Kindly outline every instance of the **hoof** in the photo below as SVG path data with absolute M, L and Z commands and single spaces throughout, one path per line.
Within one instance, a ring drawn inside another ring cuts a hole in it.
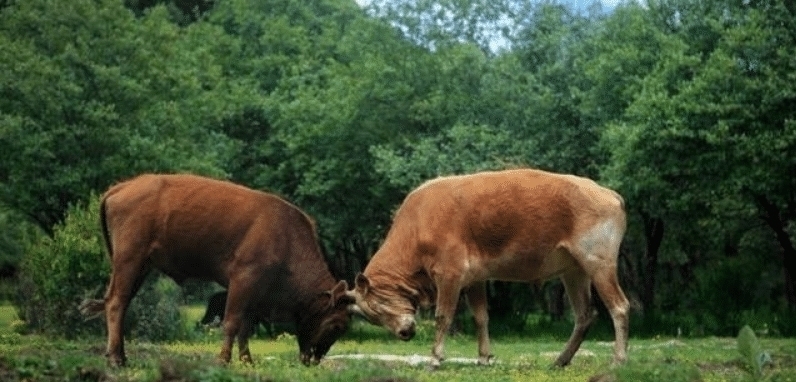
M 426 365 L 426 370 L 431 372 L 435 371 L 439 369 L 441 365 L 441 359 L 434 358 L 433 357 L 427 366 Z
M 122 367 L 126 366 L 126 359 L 122 358 L 114 357 L 109 357 L 107 361 L 108 361 L 108 365 L 111 367 Z
M 220 355 L 216 357 L 216 363 L 220 366 L 228 366 L 230 362 L 230 358 L 227 358 L 222 355 Z
M 483 366 L 488 366 L 492 365 L 494 357 L 494 355 L 490 354 L 486 356 L 479 356 L 477 362 L 478 365 Z

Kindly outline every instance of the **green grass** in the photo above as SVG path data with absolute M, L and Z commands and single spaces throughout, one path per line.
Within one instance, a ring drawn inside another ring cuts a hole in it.
M 18 334 L 12 328 L 17 315 L 10 306 L 0 306 L 0 381 L 50 381 L 73 380 L 159 381 L 166 380 L 201 381 L 346 381 L 588 381 L 592 376 L 609 373 L 620 381 L 739 381 L 752 380 L 738 352 L 735 338 L 715 338 L 679 339 L 667 337 L 631 340 L 628 364 L 618 368 L 610 368 L 612 347 L 610 342 L 587 338 L 569 367 L 552 370 L 548 368 L 566 340 L 558 335 L 535 336 L 531 334 L 501 335 L 493 337 L 492 350 L 497 362 L 488 367 L 446 361 L 438 371 L 428 372 L 424 364 L 339 358 L 351 354 L 386 354 L 427 356 L 430 351 L 433 328 L 431 322 L 424 322 L 416 339 L 405 343 L 394 339 L 382 329 L 356 320 L 349 333 L 334 345 L 326 359 L 316 367 L 305 367 L 298 360 L 297 344 L 294 337 L 285 334 L 275 339 L 253 338 L 251 348 L 255 360 L 253 366 L 234 362 L 228 367 L 217 366 L 215 357 L 220 347 L 221 333 L 217 330 L 199 332 L 192 341 L 156 344 L 130 340 L 125 344 L 130 365 L 124 368 L 108 368 L 103 357 L 105 341 L 101 333 L 94 337 L 73 341 Z M 764 377 L 772 381 L 796 381 L 796 339 L 761 338 L 760 344 L 771 355 L 773 362 L 766 367 Z M 471 335 L 453 335 L 446 342 L 446 354 L 449 359 L 456 357 L 475 358 L 476 342 Z M 189 307 L 182 309 L 187 328 L 193 328 L 193 323 L 202 316 L 203 307 Z

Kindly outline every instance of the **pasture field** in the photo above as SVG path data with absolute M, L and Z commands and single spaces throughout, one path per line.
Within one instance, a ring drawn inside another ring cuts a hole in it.
M 760 338 L 761 347 L 771 358 L 760 377 L 753 376 L 740 356 L 735 338 L 673 338 L 631 339 L 628 365 L 610 368 L 611 343 L 588 336 L 571 365 L 562 369 L 548 368 L 564 344 L 565 336 L 538 336 L 530 334 L 493 337 L 494 364 L 485 368 L 473 364 L 476 353 L 475 339 L 470 335 L 452 335 L 446 342 L 447 360 L 439 370 L 429 372 L 423 359 L 430 353 L 432 323 L 424 323 L 417 337 L 409 342 L 398 341 L 380 328 L 356 320 L 349 334 L 336 343 L 320 365 L 306 368 L 298 360 L 297 343 L 291 335 L 285 335 L 272 339 L 257 337 L 250 343 L 255 364 L 247 366 L 234 361 L 228 368 L 217 365 L 214 359 L 220 347 L 220 334 L 217 329 L 197 333 L 191 341 L 153 344 L 132 340 L 127 342 L 128 368 L 107 368 L 103 357 L 105 342 L 102 332 L 94 337 L 70 341 L 16 333 L 13 329 L 16 317 L 12 307 L 3 304 L 0 308 L 0 381 L 346 381 L 587 381 L 598 375 L 601 381 L 796 381 L 796 339 Z M 191 326 L 203 312 L 203 307 L 184 308 L 186 327 Z M 390 355 L 392 359 L 373 359 Z

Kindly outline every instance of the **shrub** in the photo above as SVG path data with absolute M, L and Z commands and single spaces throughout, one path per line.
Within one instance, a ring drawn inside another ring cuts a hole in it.
M 86 321 L 76 308 L 84 298 L 94 298 L 103 294 L 110 275 L 110 263 L 106 253 L 99 223 L 99 198 L 93 194 L 88 204 L 69 207 L 64 223 L 54 226 L 53 237 L 45 236 L 30 245 L 20 265 L 19 282 L 15 303 L 21 318 L 26 321 L 30 330 L 46 334 L 72 338 L 85 334 L 97 334 L 105 332 L 103 320 Z M 164 286 L 151 277 L 134 298 L 126 318 L 128 333 L 134 328 L 132 334 L 141 339 L 154 340 L 176 339 L 181 332 L 178 307 L 179 303 L 179 290 L 174 283 Z
M 753 330 L 747 325 L 740 330 L 737 339 L 737 347 L 742 360 L 746 367 L 745 369 L 755 381 L 764 380 L 764 367 L 767 363 L 771 363 L 771 357 L 768 352 L 763 351 L 759 342 Z
M 152 341 L 159 341 L 172 340 L 186 337 L 186 331 L 181 323 L 180 312 L 178 308 L 181 297 L 181 290 L 173 281 L 165 277 L 151 275 L 144 284 L 138 294 L 132 301 L 125 322 L 127 329 L 134 338 Z
M 101 233 L 99 226 L 99 200 L 95 195 L 86 206 L 73 206 L 69 208 L 65 221 L 54 228 L 52 237 L 43 236 L 29 247 L 20 265 L 19 284 L 16 305 L 21 317 L 27 322 L 31 330 L 49 334 L 56 334 L 71 337 L 86 333 L 100 333 L 100 321 L 85 321 L 76 308 L 88 291 L 97 291 L 107 282 L 109 274 L 109 263 L 103 248 Z

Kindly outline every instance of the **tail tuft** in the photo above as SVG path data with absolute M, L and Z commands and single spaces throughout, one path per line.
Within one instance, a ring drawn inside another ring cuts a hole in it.
M 86 299 L 78 306 L 79 312 L 84 316 L 86 321 L 99 317 L 103 316 L 105 311 L 105 301 L 102 299 Z

